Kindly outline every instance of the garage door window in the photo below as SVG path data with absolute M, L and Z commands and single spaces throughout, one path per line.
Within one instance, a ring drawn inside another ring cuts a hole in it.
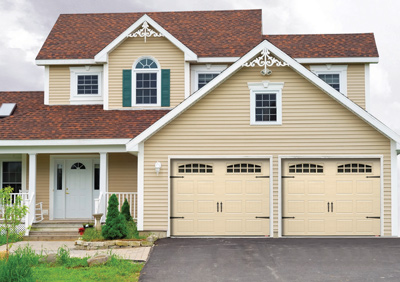
M 359 163 L 348 163 L 350 164 L 346 164 L 340 165 L 338 167 L 338 173 L 372 173 L 372 166 L 370 165 Z
M 187 164 L 179 165 L 178 168 L 178 172 L 181 173 L 212 173 L 213 171 L 213 167 L 210 165 L 206 164 L 194 163 L 190 163 L 192 164 Z
M 290 165 L 289 168 L 289 173 L 323 173 L 323 167 L 322 165 L 306 163 L 301 163 L 303 164 L 298 164 Z
M 248 163 L 239 163 L 235 164 L 232 164 L 227 166 L 227 173 L 261 173 L 261 166 L 256 164 Z

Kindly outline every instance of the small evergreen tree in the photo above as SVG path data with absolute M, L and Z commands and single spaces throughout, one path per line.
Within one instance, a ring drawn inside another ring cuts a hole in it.
M 121 214 L 123 214 L 127 222 L 129 222 L 133 220 L 133 219 L 130 212 L 130 206 L 126 198 L 122 206 L 121 210 Z
M 118 200 L 114 193 L 110 198 L 108 204 L 106 222 L 105 226 L 102 227 L 102 236 L 106 239 L 121 239 L 126 237 L 128 232 L 127 230 L 125 217 L 119 212 L 118 205 L 119 205 Z
M 121 214 L 123 214 L 127 222 L 128 235 L 127 236 L 129 239 L 138 238 L 139 234 L 137 230 L 137 227 L 136 222 L 134 222 L 132 217 L 130 213 L 130 206 L 126 198 L 121 209 Z

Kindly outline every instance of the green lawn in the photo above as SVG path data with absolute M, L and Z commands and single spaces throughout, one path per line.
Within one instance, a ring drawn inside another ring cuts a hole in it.
M 55 281 L 117 281 L 138 281 L 139 275 L 142 268 L 143 264 L 129 262 L 120 260 L 119 266 L 112 265 L 95 266 L 89 267 L 67 268 L 64 266 L 54 266 L 52 267 L 47 264 L 41 264 L 32 268 L 34 281 L 44 281 L 48 282 Z

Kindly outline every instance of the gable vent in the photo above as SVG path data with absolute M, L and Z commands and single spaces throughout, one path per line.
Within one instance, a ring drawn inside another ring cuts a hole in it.
M 0 118 L 3 117 L 7 117 L 11 115 L 14 111 L 16 107 L 16 103 L 2 103 L 0 107 Z

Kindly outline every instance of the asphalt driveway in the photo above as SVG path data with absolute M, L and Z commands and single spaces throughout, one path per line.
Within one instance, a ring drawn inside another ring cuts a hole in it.
M 183 281 L 187 282 L 194 281 L 314 281 L 400 281 L 400 239 L 392 238 L 372 238 L 364 239 L 348 238 L 328 239 L 316 238 L 298 239 L 293 238 L 271 239 L 214 239 L 166 238 L 158 241 L 141 273 L 140 281 Z

